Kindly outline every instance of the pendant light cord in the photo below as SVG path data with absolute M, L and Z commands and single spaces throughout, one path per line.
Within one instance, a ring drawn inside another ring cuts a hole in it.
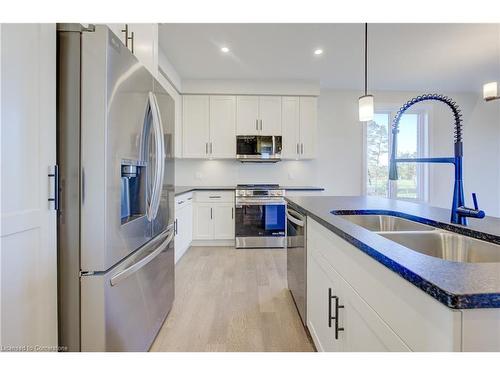
M 368 29 L 368 25 L 369 24 L 365 23 L 365 57 L 364 55 L 365 61 L 364 60 L 365 66 L 365 83 L 364 87 L 365 91 L 365 97 L 367 94 L 367 47 Z

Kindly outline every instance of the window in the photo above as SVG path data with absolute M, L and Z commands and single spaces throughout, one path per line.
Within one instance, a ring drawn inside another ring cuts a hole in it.
M 426 200 L 427 192 L 426 182 L 427 168 L 425 164 L 415 163 L 398 163 L 398 171 L 399 179 L 395 181 L 388 181 L 388 169 L 392 144 L 391 127 L 396 111 L 377 111 L 374 116 L 374 120 L 368 123 L 365 131 L 366 169 L 366 194 L 370 195 L 409 200 Z M 406 158 L 425 157 L 427 153 L 427 115 L 425 111 L 404 113 L 400 121 L 399 128 L 397 158 Z

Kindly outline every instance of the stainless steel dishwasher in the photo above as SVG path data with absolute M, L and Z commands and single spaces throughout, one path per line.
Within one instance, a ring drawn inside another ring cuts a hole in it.
M 306 234 L 306 216 L 287 206 L 286 217 L 287 215 L 287 234 L 286 243 L 287 265 L 287 276 L 288 286 L 304 326 L 306 325 L 306 285 L 307 257 Z

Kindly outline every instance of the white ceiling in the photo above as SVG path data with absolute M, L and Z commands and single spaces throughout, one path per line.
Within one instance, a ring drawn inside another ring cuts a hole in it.
M 349 89 L 363 89 L 363 62 L 364 24 L 160 24 L 160 47 L 183 79 L 268 79 L 285 80 L 292 79 L 319 80 L 322 88 Z M 369 90 L 470 91 L 480 91 L 483 83 L 492 80 L 500 80 L 500 24 L 369 24 L 368 48 L 369 52 Z M 313 54 L 314 48 L 323 48 L 324 54 L 318 57 Z M 232 50 L 226 55 L 220 51 L 220 46 L 227 46 Z

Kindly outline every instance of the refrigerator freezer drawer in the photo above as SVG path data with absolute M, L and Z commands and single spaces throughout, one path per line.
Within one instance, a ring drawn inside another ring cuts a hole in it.
M 82 276 L 81 281 L 81 329 L 82 351 L 147 351 L 151 345 L 172 306 L 174 295 L 174 266 L 173 227 L 166 230 L 111 270 L 103 274 Z

